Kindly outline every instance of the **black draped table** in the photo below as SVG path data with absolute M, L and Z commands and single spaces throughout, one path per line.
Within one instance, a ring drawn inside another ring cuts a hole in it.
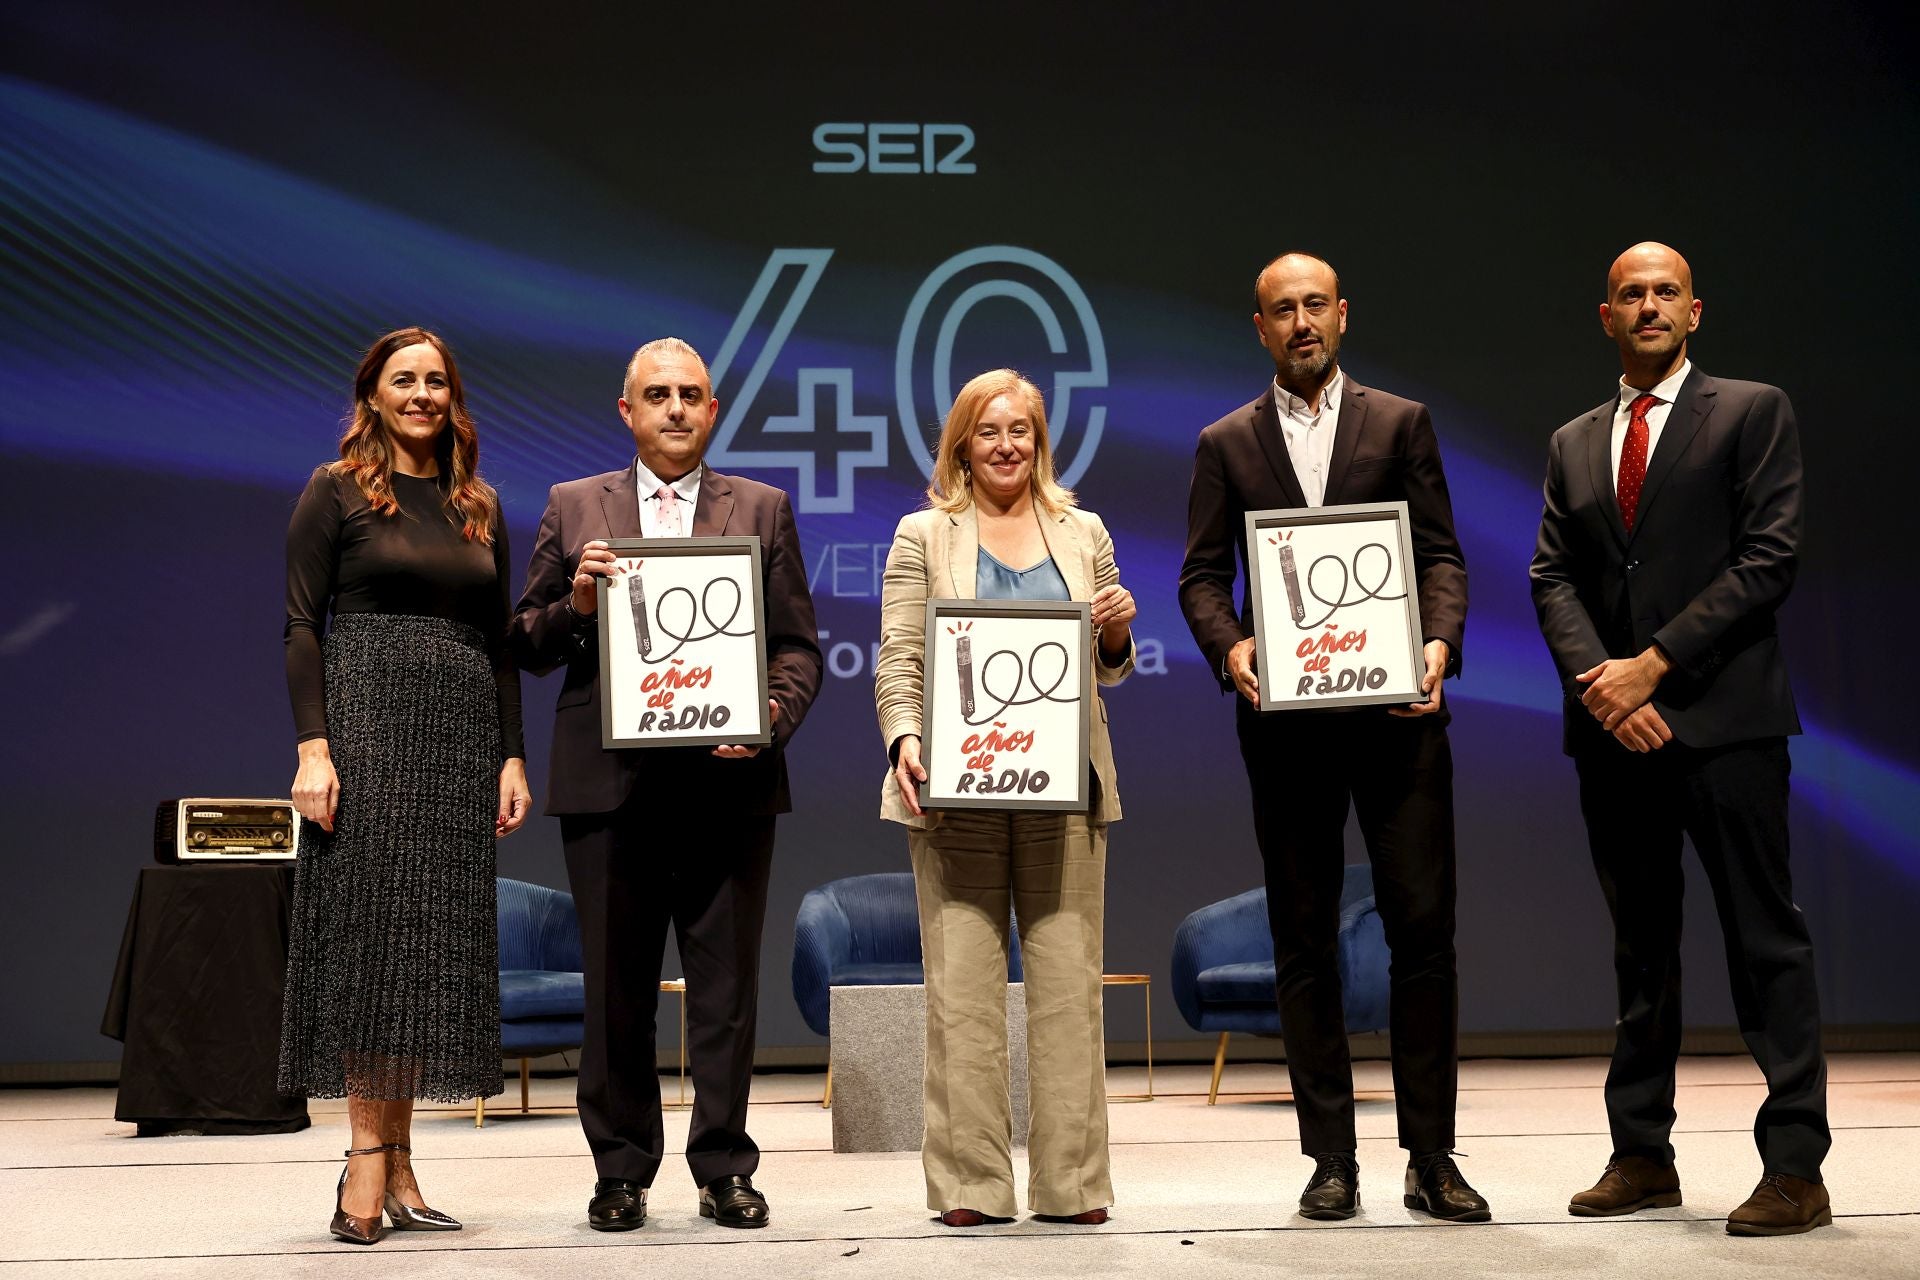
M 289 864 L 234 867 L 154 866 L 140 871 L 101 1032 L 124 1043 L 115 1119 L 136 1124 L 140 1136 L 174 1133 L 236 1134 L 296 1132 L 310 1124 L 304 1099 L 283 1097 L 275 1090 L 293 869 Z

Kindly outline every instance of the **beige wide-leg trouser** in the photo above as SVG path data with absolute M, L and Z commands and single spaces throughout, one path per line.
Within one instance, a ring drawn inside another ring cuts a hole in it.
M 1026 986 L 1030 1096 L 1028 1205 L 1037 1214 L 1067 1216 L 1112 1204 L 1105 1093 L 1102 985 L 1106 829 L 1077 814 L 949 811 L 934 830 L 908 832 L 919 906 L 926 983 L 925 1130 L 923 1153 L 929 1209 L 970 1208 L 993 1217 L 1015 1217 L 1005 1006 L 1010 905 L 1017 914 Z

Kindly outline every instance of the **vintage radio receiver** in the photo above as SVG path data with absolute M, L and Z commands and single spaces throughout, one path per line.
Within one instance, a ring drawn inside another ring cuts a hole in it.
M 296 857 L 299 821 L 288 799 L 187 798 L 162 801 L 156 809 L 156 858 L 160 863 L 231 864 L 289 861 Z

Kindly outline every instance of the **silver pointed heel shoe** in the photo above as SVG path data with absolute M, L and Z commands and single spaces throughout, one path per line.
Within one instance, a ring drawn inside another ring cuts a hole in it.
M 336 1208 L 330 1223 L 329 1232 L 340 1241 L 362 1245 L 370 1245 L 380 1241 L 386 1232 L 380 1211 L 366 1218 L 348 1213 L 343 1208 L 344 1191 L 347 1180 L 347 1170 L 343 1169 L 336 1193 Z M 355 1156 L 380 1153 L 388 1149 L 382 1145 L 360 1149 L 349 1149 L 344 1154 L 349 1160 Z
M 414 1207 L 406 1205 L 391 1190 L 384 1193 L 384 1208 L 395 1230 L 451 1231 L 463 1229 L 463 1223 L 430 1207 Z M 385 1149 L 410 1157 L 410 1147 L 400 1144 L 387 1144 Z
M 384 1198 L 385 1212 L 392 1221 L 394 1230 L 428 1230 L 445 1231 L 460 1230 L 463 1226 L 462 1222 L 429 1207 L 414 1208 L 405 1204 L 389 1191 Z

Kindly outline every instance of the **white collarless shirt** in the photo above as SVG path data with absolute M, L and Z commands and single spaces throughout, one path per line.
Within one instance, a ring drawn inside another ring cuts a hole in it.
M 1647 409 L 1648 438 L 1647 455 L 1650 463 L 1680 387 L 1691 370 L 1691 361 L 1687 358 L 1673 374 L 1645 392 L 1654 396 L 1656 401 Z M 1630 387 L 1623 377 L 1620 383 L 1610 440 L 1612 472 L 1617 492 L 1621 458 L 1626 435 L 1631 419 L 1631 403 L 1643 393 L 1641 389 Z
M 671 516 L 662 524 L 662 501 L 657 495 L 664 482 L 656 476 L 636 457 L 633 467 L 640 525 L 644 537 L 675 536 Z M 703 463 L 668 486 L 674 494 L 679 521 L 677 536 L 693 537 L 693 521 L 704 470 Z
M 1344 373 L 1337 370 L 1312 405 L 1274 382 L 1275 404 L 1288 454 L 1308 505 L 1317 507 L 1323 504 L 1344 384 Z

